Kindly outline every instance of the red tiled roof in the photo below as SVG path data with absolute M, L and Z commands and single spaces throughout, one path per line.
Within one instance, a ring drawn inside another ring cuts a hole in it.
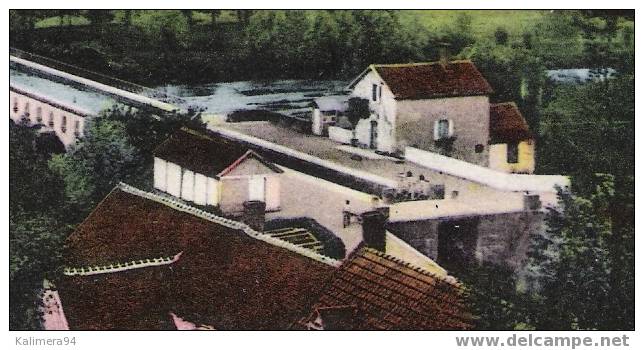
M 71 330 L 171 330 L 175 328 L 166 306 L 164 281 L 173 278 L 173 272 L 169 265 L 137 269 L 116 273 L 111 273 L 86 276 L 65 276 L 57 284 L 64 312 Z
M 527 122 L 514 102 L 506 102 L 506 103 L 490 104 L 490 138 L 492 144 L 517 142 L 534 138 L 533 137 Z
M 338 271 L 328 287 L 313 308 L 312 314 L 299 325 L 306 325 L 320 315 L 319 310 L 327 310 L 334 307 L 344 308 L 355 306 L 357 310 L 350 319 L 334 320 L 335 327 L 357 330 L 435 330 L 468 329 L 472 328 L 470 315 L 466 310 L 461 294 L 460 287 L 421 270 L 415 269 L 397 259 L 368 248 L 362 248 L 347 262 Z
M 181 129 L 176 132 L 155 149 L 154 154 L 155 156 L 178 165 L 189 170 L 214 178 L 231 165 L 244 156 L 252 156 L 258 159 L 274 171 L 281 172 L 281 170 L 252 151 L 248 154 L 249 150 L 234 142 L 227 141 L 221 138 L 213 138 L 199 132 L 188 129 Z
M 115 189 L 68 239 L 67 263 L 75 267 L 127 261 L 175 254 L 183 250 L 180 260 L 173 264 L 99 275 L 64 277 L 58 284 L 64 309 L 72 329 L 167 329 L 171 311 L 192 323 L 212 325 L 217 329 L 285 329 L 308 313 L 319 294 L 320 286 L 325 285 L 335 271 L 334 267 L 281 247 L 276 246 L 205 219 L 176 210 L 163 204 Z
M 373 65 L 373 69 L 379 74 L 398 100 L 415 99 L 426 99 L 448 97 L 483 95 L 492 94 L 493 89 L 471 61 L 452 61 L 444 66 L 438 62 L 391 65 Z

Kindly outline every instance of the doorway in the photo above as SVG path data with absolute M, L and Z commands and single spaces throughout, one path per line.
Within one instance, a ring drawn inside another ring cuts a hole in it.
M 478 237 L 478 218 L 467 218 L 465 219 L 443 221 L 438 226 L 438 249 L 437 260 L 439 264 L 450 270 L 460 270 L 467 267 L 475 262 L 475 254 Z
M 371 121 L 370 136 L 370 141 L 369 146 L 372 150 L 377 148 L 377 140 L 378 134 L 377 125 L 377 121 L 373 120 Z
M 249 177 L 249 186 L 248 197 L 249 195 L 248 201 L 260 201 L 265 202 L 265 178 L 262 176 L 256 176 L 254 175 Z

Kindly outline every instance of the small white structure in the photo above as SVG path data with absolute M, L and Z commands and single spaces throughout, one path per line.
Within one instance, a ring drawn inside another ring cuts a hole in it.
M 77 106 L 73 106 L 41 95 L 31 91 L 21 88 L 10 86 L 10 117 L 15 123 L 19 124 L 24 123 L 28 125 L 41 125 L 41 132 L 53 131 L 66 148 L 76 142 L 77 139 L 83 135 L 86 120 L 92 113 Z
M 224 213 L 235 213 L 243 211 L 243 203 L 247 201 L 265 201 L 267 211 L 280 211 L 280 176 L 282 170 L 253 151 L 243 149 L 232 143 L 210 137 L 189 129 L 181 129 L 155 150 L 154 171 L 154 188 L 198 205 L 216 206 Z
M 348 96 L 324 96 L 317 98 L 313 101 L 312 124 L 312 133 L 315 135 L 321 135 L 326 136 L 329 132 L 329 126 L 335 125 L 338 120 L 347 110 Z

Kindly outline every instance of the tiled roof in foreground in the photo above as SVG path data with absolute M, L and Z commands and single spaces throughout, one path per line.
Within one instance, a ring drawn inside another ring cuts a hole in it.
M 254 237 L 240 229 L 230 228 L 227 221 L 208 220 L 197 211 L 185 206 L 185 211 L 117 187 L 70 237 L 67 263 L 77 267 L 115 263 L 175 254 L 183 252 L 178 260 L 172 264 L 87 276 L 64 276 L 58 285 L 63 306 L 71 329 L 167 329 L 171 312 L 193 323 L 211 325 L 218 329 L 286 329 L 307 314 L 319 295 L 320 288 L 325 285 L 336 269 L 332 261 L 307 250 L 258 233 Z
M 447 330 L 472 328 L 471 315 L 466 310 L 460 286 L 446 279 L 438 277 L 418 268 L 415 268 L 400 260 L 372 249 L 362 248 L 341 267 L 314 307 L 311 315 L 300 323 L 303 327 L 309 327 L 322 317 L 324 322 L 325 315 L 331 315 L 333 324 L 321 328 L 363 330 Z
M 322 315 L 328 323 L 333 318 L 334 325 L 326 328 L 379 330 L 384 329 L 468 329 L 470 318 L 464 307 L 459 286 L 388 255 L 363 247 L 343 263 L 251 229 L 244 224 L 216 216 L 161 196 L 121 185 L 109 194 L 69 238 L 66 263 L 76 267 L 115 265 L 134 260 L 146 261 L 157 256 L 176 256 L 171 262 L 141 264 L 131 268 L 88 274 L 64 275 L 58 283 L 58 289 L 70 328 L 74 330 L 141 330 L 174 329 L 172 314 L 192 323 L 222 330 L 269 330 L 300 329 L 309 325 L 317 315 Z

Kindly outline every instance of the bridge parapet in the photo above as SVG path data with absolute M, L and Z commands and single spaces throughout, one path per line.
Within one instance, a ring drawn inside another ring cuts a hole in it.
M 182 105 L 187 102 L 180 97 L 161 91 L 138 84 L 96 72 L 73 65 L 47 57 L 31 53 L 10 47 L 10 55 L 19 58 L 33 62 L 77 76 L 91 80 L 133 93 L 138 94 L 172 104 Z

